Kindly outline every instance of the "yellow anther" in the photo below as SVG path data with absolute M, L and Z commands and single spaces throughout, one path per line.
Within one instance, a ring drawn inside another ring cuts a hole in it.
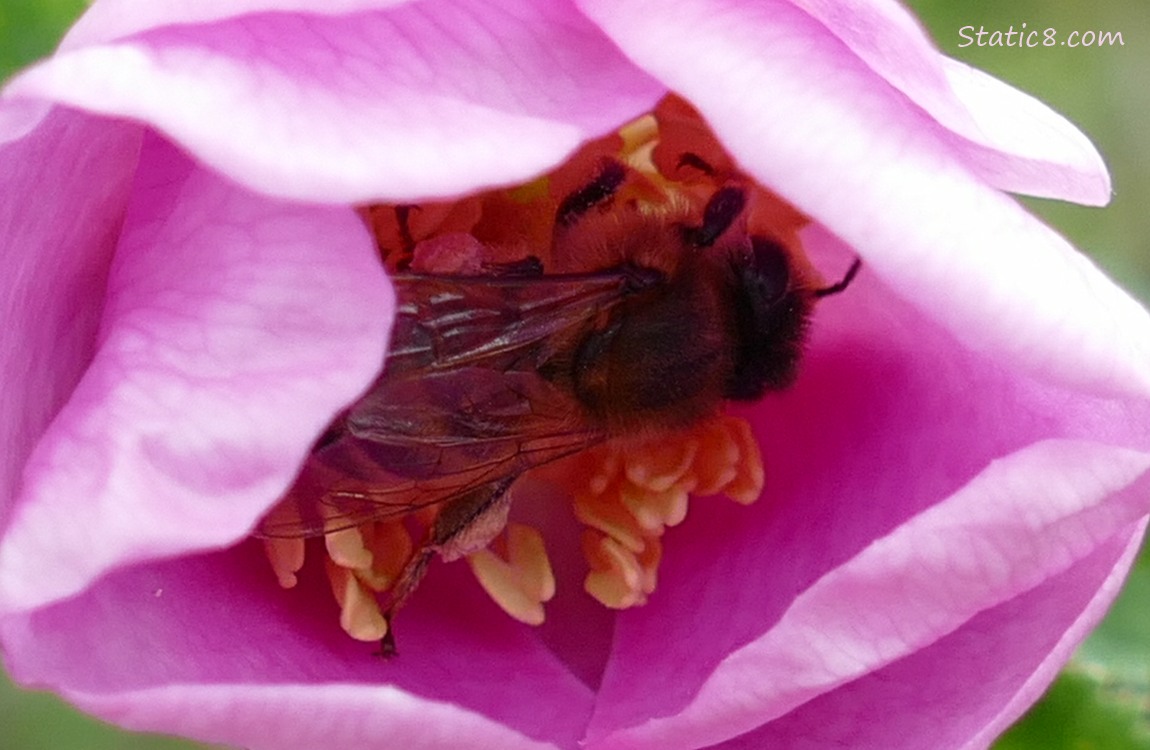
M 699 441 L 687 438 L 652 441 L 642 445 L 639 449 L 624 455 L 624 460 L 626 464 L 625 473 L 628 480 L 641 487 L 657 492 L 665 491 L 678 483 L 691 468 L 699 448 Z
M 280 585 L 285 589 L 294 587 L 298 583 L 297 573 L 302 569 L 305 558 L 305 544 L 303 538 L 265 538 L 263 542 L 266 555 Z
M 365 547 L 364 539 L 359 527 L 353 527 L 326 533 L 324 539 L 328 555 L 335 564 L 345 568 L 356 570 L 370 570 L 372 563 L 372 553 Z
M 765 482 L 765 471 L 759 446 L 750 426 L 744 419 L 728 419 L 731 435 L 739 449 L 739 458 L 736 464 L 737 476 L 722 490 L 732 499 L 742 504 L 751 504 L 761 496 Z
M 533 625 L 543 624 L 545 614 L 542 604 L 555 595 L 555 581 L 541 535 L 533 528 L 517 524 L 509 524 L 501 541 L 506 553 L 505 559 L 489 549 L 481 549 L 467 557 L 473 573 L 492 599 L 516 620 Z
M 624 609 L 645 604 L 648 596 L 655 588 L 657 567 L 661 552 L 657 540 L 649 540 L 651 544 L 639 555 L 625 548 L 616 541 L 597 532 L 589 530 L 584 534 L 583 543 L 584 552 L 591 569 L 585 580 L 584 587 L 586 592 L 605 606 L 614 609 Z
M 341 609 L 340 624 L 346 633 L 357 640 L 368 642 L 377 641 L 384 637 L 388 630 L 388 625 L 374 596 L 351 571 L 329 560 L 326 565 L 333 592 Z
M 414 551 L 414 547 L 410 534 L 401 522 L 389 521 L 362 525 L 360 529 L 365 545 L 371 556 L 370 568 L 356 570 L 356 575 L 367 586 L 377 592 L 382 592 L 390 589 Z
M 634 518 L 646 536 L 659 536 L 664 532 L 664 527 L 677 525 L 685 519 L 688 508 L 689 497 L 686 491 L 678 487 L 670 487 L 661 491 L 653 491 L 638 487 L 631 486 L 623 488 L 619 495 L 619 500 Z
M 574 512 L 577 519 L 583 524 L 617 540 L 622 545 L 635 552 L 642 550 L 645 544 L 645 534 L 634 515 L 620 502 L 619 493 L 616 491 L 593 495 L 587 493 L 577 494 L 574 499 Z

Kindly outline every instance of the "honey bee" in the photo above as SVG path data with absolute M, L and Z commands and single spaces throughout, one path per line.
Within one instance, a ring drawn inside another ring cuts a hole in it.
M 735 183 L 716 188 L 694 220 L 686 209 L 606 211 L 629 172 L 621 163 L 607 160 L 592 180 L 557 204 L 550 256 L 561 271 L 547 274 L 537 257 L 460 274 L 399 272 L 392 277 L 398 303 L 386 366 L 365 395 L 338 416 L 315 445 L 292 490 L 258 530 L 263 537 L 309 536 L 433 507 L 439 509 L 388 595 L 385 617 L 388 623 L 418 585 L 433 557 L 454 560 L 487 545 L 506 524 L 511 485 L 525 472 L 614 437 L 682 428 L 716 413 L 727 401 L 753 401 L 793 383 L 814 301 L 845 290 L 861 266 L 857 259 L 840 282 L 820 288 L 809 283 L 782 243 L 748 233 L 743 215 L 749 197 L 745 187 Z M 570 258 L 580 258 L 580 270 L 561 270 Z M 395 651 L 390 626 L 383 652 Z

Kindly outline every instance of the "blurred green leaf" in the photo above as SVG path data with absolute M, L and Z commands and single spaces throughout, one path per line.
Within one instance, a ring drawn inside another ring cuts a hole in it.
M 177 739 L 158 736 L 129 733 L 78 712 L 51 694 L 20 690 L 0 674 L 0 747 L 23 750 L 46 750 L 83 748 L 83 750 L 195 750 L 199 746 Z
M 86 6 L 85 0 L 0 0 L 0 80 L 4 79 L 20 68 L 35 60 L 49 55 L 55 48 L 63 32 L 80 14 Z
M 1150 747 L 1150 737 L 1139 727 L 1139 715 L 1136 710 L 1112 700 L 1108 692 L 1095 678 L 1071 668 L 1062 674 L 1043 700 L 1027 716 L 1004 735 L 995 745 L 995 750 L 1142 750 Z

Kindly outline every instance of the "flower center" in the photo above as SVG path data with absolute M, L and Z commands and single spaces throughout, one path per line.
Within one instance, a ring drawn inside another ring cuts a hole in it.
M 672 95 L 649 114 L 584 147 L 559 169 L 527 184 L 439 203 L 370 206 L 361 209 L 396 285 L 400 304 L 388 362 L 373 389 L 328 427 L 294 485 L 261 526 L 268 558 L 281 586 L 291 588 L 305 562 L 305 537 L 323 537 L 328 577 L 345 632 L 365 642 L 390 638 L 391 618 L 414 591 L 432 559 L 467 559 L 477 581 L 508 615 L 526 624 L 539 625 L 557 588 L 542 532 L 507 518 L 516 479 L 530 472 L 562 488 L 584 530 L 585 590 L 607 608 L 642 606 L 655 590 L 664 530 L 685 521 L 691 496 L 725 495 L 744 505 L 756 501 L 764 486 L 763 460 L 748 422 L 723 413 L 727 400 L 749 400 L 790 383 L 801 348 L 807 314 L 818 291 L 796 236 L 806 217 L 738 171 L 697 113 Z

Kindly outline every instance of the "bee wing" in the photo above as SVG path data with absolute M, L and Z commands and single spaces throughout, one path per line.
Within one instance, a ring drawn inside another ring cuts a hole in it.
M 532 468 L 576 452 L 605 438 L 603 431 L 588 423 L 564 375 L 574 348 L 603 312 L 621 301 L 635 284 L 631 272 L 620 270 L 589 274 L 519 278 L 400 275 L 395 280 L 400 302 L 387 365 L 373 387 L 343 415 L 330 440 L 315 451 L 292 493 L 260 526 L 264 536 L 310 536 L 371 521 L 397 517 L 446 502 L 488 485 L 493 487 Z
M 504 370 L 508 365 L 521 369 L 531 364 L 520 361 L 527 354 L 544 360 L 605 310 L 620 301 L 637 283 L 645 283 L 633 269 L 615 269 L 592 273 L 526 277 L 470 277 L 404 274 L 393 277 L 399 303 L 384 378 L 411 370 L 448 370 L 472 365 Z

